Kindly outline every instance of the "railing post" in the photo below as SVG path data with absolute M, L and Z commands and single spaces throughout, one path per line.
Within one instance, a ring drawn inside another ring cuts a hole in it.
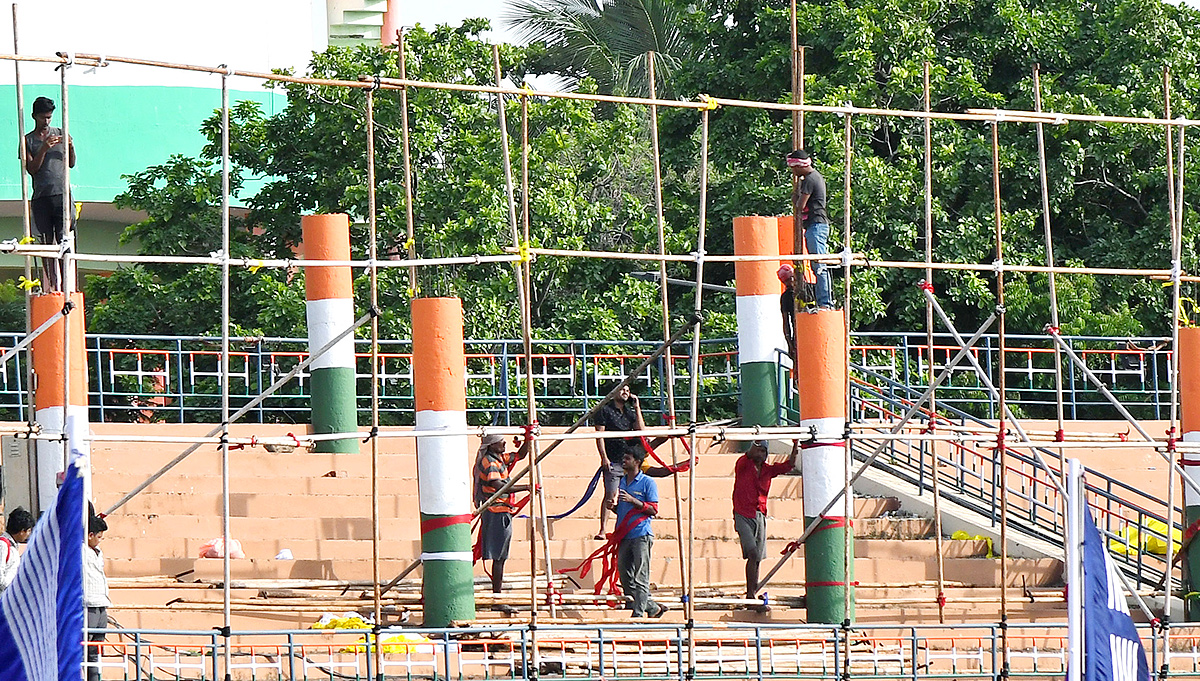
M 294 634 L 289 632 L 287 635 L 288 667 L 288 681 L 295 681 L 295 645 Z

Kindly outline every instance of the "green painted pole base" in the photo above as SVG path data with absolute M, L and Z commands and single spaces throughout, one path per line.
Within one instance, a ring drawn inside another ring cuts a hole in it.
M 353 433 L 357 432 L 356 387 L 354 368 L 322 368 L 313 371 L 310 378 L 312 428 L 313 434 Z M 357 435 L 342 439 L 316 441 L 313 451 L 329 453 L 356 453 L 360 451 Z
M 422 584 L 424 627 L 446 627 L 455 622 L 465 622 L 476 620 L 473 565 L 470 557 L 472 550 L 470 524 L 466 521 L 422 532 L 422 555 L 423 561 Z M 437 558 L 438 554 L 456 554 L 460 559 L 445 560 Z M 443 517 L 421 514 L 422 524 Z
M 742 426 L 778 426 L 779 408 L 778 372 L 775 364 L 770 362 L 743 363 L 740 368 L 741 414 Z
M 853 570 L 854 550 L 852 533 L 850 549 L 850 584 L 846 585 L 845 558 L 846 527 L 841 517 L 823 521 L 805 543 L 805 568 L 807 623 L 840 624 L 847 619 L 845 598 L 848 588 L 850 599 L 849 620 L 852 624 L 855 619 L 855 595 Z M 815 518 L 805 517 L 806 526 Z

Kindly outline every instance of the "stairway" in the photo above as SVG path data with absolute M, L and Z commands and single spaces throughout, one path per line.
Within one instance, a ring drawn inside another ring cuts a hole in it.
M 303 450 L 270 453 L 258 446 L 230 452 L 230 529 L 248 557 L 231 561 L 235 628 L 270 629 L 308 626 L 323 612 L 370 608 L 370 601 L 354 603 L 372 578 L 370 455 L 366 446 L 362 454 L 315 454 Z M 219 625 L 223 560 L 196 558 L 203 543 L 221 535 L 221 459 L 216 447 L 203 447 L 111 516 L 104 544 L 108 573 L 115 583 L 113 616 L 125 627 L 206 629 Z M 931 522 L 910 516 L 894 496 L 856 499 L 856 541 L 857 617 L 860 622 L 937 622 L 937 562 Z M 694 540 L 687 540 L 698 597 L 741 598 L 745 569 L 731 521 L 731 476 L 738 453 L 726 444 L 702 442 L 696 471 Z M 380 578 L 386 581 L 405 569 L 420 552 L 413 439 L 383 438 L 379 464 Z M 998 621 L 998 560 L 987 557 L 984 541 L 945 541 L 946 621 Z M 94 492 L 98 508 L 106 508 L 186 446 L 178 444 L 96 442 Z M 1044 590 L 1059 583 L 1059 562 L 1053 558 L 1011 558 L 1008 585 L 1028 588 L 1029 597 L 1010 589 L 1010 618 L 1020 621 L 1062 620 L 1061 590 Z M 595 469 L 596 453 L 591 441 L 566 441 L 543 464 L 548 512 L 563 512 L 579 502 Z M 698 601 L 699 620 L 803 622 L 803 549 L 799 550 L 766 589 L 775 606 L 768 616 L 736 607 Z M 682 579 L 674 485 L 670 479 L 660 479 L 661 516 L 652 522 L 656 536 L 651 579 L 658 595 L 678 597 Z M 576 565 L 594 550 L 599 498 L 594 496 L 572 516 L 549 522 L 549 552 L 554 569 Z M 777 477 L 769 504 L 768 553 L 764 575 L 786 545 L 804 531 L 800 476 Z M 94 424 L 98 435 L 203 435 L 209 425 Z M 513 578 L 531 570 L 526 520 L 517 520 L 507 574 Z M 627 619 L 625 611 L 562 606 L 558 615 L 570 619 Z M 282 437 L 295 426 L 235 426 L 234 436 Z M 420 571 L 403 584 L 396 611 L 416 609 Z M 314 590 L 295 580 L 334 580 L 359 583 L 342 597 L 339 590 Z M 577 599 L 592 593 L 590 578 L 563 585 Z M 511 589 L 518 599 L 528 593 L 527 577 Z M 501 617 L 480 607 L 481 621 Z M 295 559 L 274 559 L 285 548 Z M 680 619 L 678 608 L 666 620 Z

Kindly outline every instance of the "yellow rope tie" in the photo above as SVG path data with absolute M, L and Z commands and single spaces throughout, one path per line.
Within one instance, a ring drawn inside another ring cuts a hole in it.
M 250 273 L 255 274 L 264 266 L 264 262 L 261 260 L 252 260 L 248 266 Z
M 519 89 L 523 92 L 523 96 L 528 97 L 534 95 L 536 91 L 527 83 L 523 83 Z
M 411 299 L 415 299 L 421 291 L 419 286 L 417 287 L 410 286 L 406 288 L 406 293 L 407 297 Z
M 415 245 L 415 238 L 410 236 L 403 244 L 404 250 L 405 248 L 406 253 L 412 249 Z
M 28 292 L 29 291 L 36 287 L 40 287 L 41 283 L 39 279 L 26 279 L 23 275 L 18 278 L 17 286 L 22 289 Z
M 35 239 L 31 236 L 27 236 L 23 238 L 18 242 L 21 245 L 27 245 L 35 243 Z
M 717 100 L 705 94 L 698 95 L 698 100 L 705 105 L 705 109 L 711 111 L 717 110 L 720 106 Z
M 519 262 L 522 263 L 527 263 L 531 261 L 530 245 L 528 241 L 521 243 L 518 248 Z

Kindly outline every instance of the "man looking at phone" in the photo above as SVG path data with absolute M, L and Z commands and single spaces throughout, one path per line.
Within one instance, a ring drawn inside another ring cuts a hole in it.
M 75 167 L 76 159 L 72 140 L 65 140 L 61 128 L 49 127 L 55 108 L 54 102 L 46 97 L 38 97 L 31 108 L 36 127 L 25 136 L 24 164 L 26 170 L 32 177 L 33 190 L 30 206 L 35 230 L 43 244 L 56 245 L 63 241 L 66 229 L 74 227 L 74 211 L 70 211 L 70 226 L 64 225 L 64 201 L 70 202 L 65 190 L 65 167 Z M 61 264 L 43 258 L 43 291 L 58 291 L 61 287 Z

